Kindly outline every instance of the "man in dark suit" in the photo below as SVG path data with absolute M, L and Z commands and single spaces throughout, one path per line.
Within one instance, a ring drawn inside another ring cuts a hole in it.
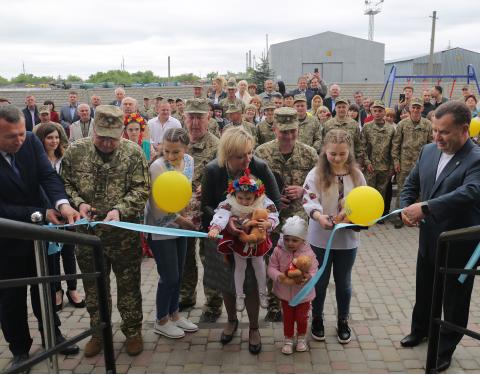
M 31 213 L 39 211 L 48 222 L 59 224 L 65 219 L 71 223 L 80 218 L 80 214 L 69 205 L 63 184 L 50 163 L 41 143 L 35 135 L 25 130 L 25 119 L 20 110 L 12 105 L 0 106 L 0 217 L 18 221 L 31 222 Z M 2 331 L 12 353 L 14 365 L 26 360 L 32 343 L 28 325 L 27 304 L 27 286 L 4 289 L 0 289 L 0 315 Z M 35 260 L 32 241 L 0 238 L 0 280 L 36 276 Z M 39 329 L 42 330 L 38 286 L 31 286 L 32 309 L 39 322 Z M 59 329 L 60 321 L 55 312 L 56 342 L 59 343 L 65 340 Z M 45 208 L 42 197 L 41 188 L 55 205 L 55 209 Z M 62 354 L 76 354 L 80 349 L 75 345 L 62 350 Z M 52 293 L 53 304 L 56 293 Z
M 435 252 L 439 235 L 444 231 L 473 226 L 480 224 L 480 148 L 469 139 L 470 112 L 467 106 L 457 100 L 442 105 L 436 110 L 432 127 L 434 142 L 423 147 L 417 162 L 407 179 L 400 196 L 401 207 L 405 207 L 401 218 L 407 226 L 420 226 L 419 248 L 416 275 L 416 302 L 413 310 L 411 332 L 400 342 L 403 347 L 412 347 L 417 345 L 427 337 L 432 298 Z M 467 327 L 470 302 L 474 279 L 470 275 L 463 285 L 457 281 L 458 275 L 447 275 L 444 309 L 444 319 L 463 327 Z M 440 337 L 438 371 L 443 371 L 449 367 L 454 350 L 463 335 L 443 328 Z M 448 262 L 449 267 L 464 268 L 477 243 L 470 241 L 453 243 Z M 416 203 L 418 197 L 421 202 Z
M 38 109 L 36 105 L 36 98 L 32 95 L 28 95 L 26 98 L 25 102 L 26 106 L 22 111 L 25 119 L 26 129 L 28 131 L 32 131 L 33 127 L 37 124 L 41 122 Z
M 125 91 L 123 87 L 117 87 L 115 90 L 115 97 L 116 99 L 109 104 L 114 105 L 120 107 L 124 98 L 125 98 Z
M 80 118 L 77 112 L 78 100 L 78 94 L 74 91 L 69 92 L 68 103 L 60 109 L 60 121 L 66 132 L 69 136 L 69 128 L 72 123 L 79 120 Z
M 336 103 L 336 99 L 340 96 L 341 91 L 340 86 L 336 84 L 332 84 L 329 89 L 329 92 L 330 96 L 324 99 L 324 103 L 323 105 L 329 109 L 332 115 L 332 118 L 335 117 L 336 113 L 335 107 Z

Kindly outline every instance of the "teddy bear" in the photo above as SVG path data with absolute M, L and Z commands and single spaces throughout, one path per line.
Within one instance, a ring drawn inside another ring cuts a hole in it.
M 289 266 L 287 270 L 284 274 L 279 275 L 279 281 L 287 285 L 293 285 L 300 284 L 306 281 L 307 279 L 304 274 L 308 273 L 312 265 L 312 260 L 310 256 L 302 255 L 293 259 Z
M 238 237 L 240 241 L 244 243 L 259 244 L 265 241 L 267 237 L 266 230 L 258 228 L 259 220 L 268 220 L 268 209 L 255 209 L 252 214 L 252 218 L 246 222 L 243 226 L 246 231 L 242 231 L 242 233 Z M 246 232 L 250 229 L 249 233 Z

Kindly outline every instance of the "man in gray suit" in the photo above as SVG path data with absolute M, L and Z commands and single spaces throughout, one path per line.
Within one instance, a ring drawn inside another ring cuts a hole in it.
M 445 231 L 473 226 L 480 224 L 480 148 L 469 139 L 469 124 L 472 117 L 467 106 L 459 101 L 452 101 L 441 105 L 435 112 L 432 128 L 434 142 L 423 147 L 416 164 L 408 176 L 400 196 L 400 204 L 404 209 L 401 220 L 408 226 L 420 226 L 420 231 L 416 275 L 416 302 L 413 310 L 411 332 L 400 342 L 403 347 L 414 347 L 426 338 L 428 334 L 433 288 L 434 265 L 437 242 L 440 234 Z M 470 275 L 463 284 L 458 282 L 458 274 L 446 276 L 446 287 L 444 303 L 444 319 L 463 327 L 467 326 L 470 302 L 474 279 Z M 451 358 L 456 347 L 463 335 L 447 329 L 441 329 L 437 371 L 444 371 L 450 366 Z M 477 243 L 470 241 L 452 243 L 448 259 L 448 267 L 464 268 Z
M 67 105 L 63 106 L 60 111 L 60 121 L 62 125 L 69 136 L 69 128 L 72 123 L 79 120 L 79 116 L 77 112 L 78 100 L 78 93 L 72 90 L 69 94 L 68 101 Z

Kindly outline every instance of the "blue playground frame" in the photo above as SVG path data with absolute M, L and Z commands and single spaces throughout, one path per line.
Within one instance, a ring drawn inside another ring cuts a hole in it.
M 389 75 L 387 79 L 382 93 L 381 100 L 384 100 L 385 94 L 387 90 L 389 82 L 391 82 L 390 94 L 388 106 L 390 107 L 391 105 L 394 86 L 397 79 L 405 79 L 409 80 L 414 79 L 440 79 L 449 78 L 455 81 L 462 78 L 467 80 L 467 84 L 470 84 L 470 81 L 475 81 L 476 87 L 480 97 L 480 88 L 478 80 L 476 74 L 475 70 L 472 64 L 467 65 L 467 75 L 396 75 L 397 66 L 394 64 L 391 68 Z

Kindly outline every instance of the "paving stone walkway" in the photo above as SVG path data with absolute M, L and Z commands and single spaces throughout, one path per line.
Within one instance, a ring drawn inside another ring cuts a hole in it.
M 200 324 L 200 330 L 179 340 L 170 340 L 153 334 L 153 325 L 155 318 L 155 294 L 158 277 L 153 259 L 145 259 L 142 265 L 142 285 L 144 320 L 143 331 L 145 351 L 137 357 L 131 358 L 125 353 L 124 337 L 120 330 L 118 311 L 114 308 L 113 316 L 114 344 L 116 352 L 117 369 L 119 373 L 330 373 L 383 373 L 387 372 L 424 373 L 427 343 L 412 349 L 401 348 L 399 341 L 409 331 L 412 308 L 414 300 L 415 269 L 418 230 L 409 228 L 395 230 L 392 224 L 386 223 L 362 233 L 361 242 L 353 272 L 353 293 L 351 307 L 351 326 L 353 330 L 353 339 L 348 345 L 342 345 L 337 342 L 335 327 L 336 323 L 334 285 L 330 284 L 325 305 L 326 342 L 310 341 L 310 351 L 287 356 L 280 353 L 283 337 L 282 323 L 264 323 L 265 310 L 261 311 L 261 332 L 263 349 L 259 356 L 253 356 L 248 351 L 248 328 L 246 316 L 242 315 L 240 327 L 233 341 L 224 347 L 218 342 L 226 317 L 225 310 L 216 324 Z M 480 373 L 480 342 L 465 337 L 455 352 L 449 373 Z M 59 356 L 59 367 L 62 373 L 103 373 L 105 369 L 102 356 L 84 358 L 82 351 L 76 356 Z M 85 309 L 75 309 L 67 304 L 61 313 L 62 329 L 66 336 L 76 335 L 89 326 L 89 318 Z M 480 332 L 480 295 L 477 281 L 472 298 L 469 328 Z M 0 335 L 0 370 L 8 367 L 11 356 L 4 338 Z M 186 314 L 194 322 L 198 322 L 203 302 L 203 288 L 199 282 L 197 306 Z M 34 343 L 31 353 L 41 350 L 35 317 L 30 313 L 31 330 L 34 335 Z M 46 364 L 39 364 L 31 370 L 36 373 L 46 372 Z M 82 350 L 87 339 L 79 343 Z M 115 283 L 112 279 L 113 290 L 115 294 Z

